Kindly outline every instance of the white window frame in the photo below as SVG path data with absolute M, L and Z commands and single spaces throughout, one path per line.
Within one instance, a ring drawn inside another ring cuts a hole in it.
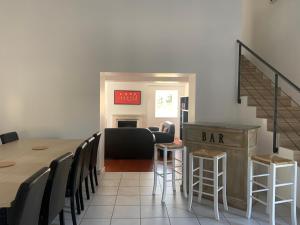
M 179 99 L 178 90 L 173 90 L 155 90 L 155 118 L 178 118 L 178 109 L 179 103 L 178 105 Z M 159 102 L 160 100 L 160 104 Z

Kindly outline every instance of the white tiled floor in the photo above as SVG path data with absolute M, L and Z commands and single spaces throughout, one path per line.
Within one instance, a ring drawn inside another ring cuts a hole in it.
M 255 205 L 253 212 L 253 217 L 250 221 L 244 217 L 245 212 L 236 209 L 230 208 L 229 212 L 225 212 L 220 204 L 220 221 L 214 220 L 213 206 L 211 201 L 203 200 L 200 204 L 195 201 L 191 212 L 187 210 L 187 200 L 183 197 L 178 188 L 176 193 L 172 192 L 170 187 L 168 192 L 165 205 L 161 205 L 161 190 L 162 184 L 160 180 L 158 187 L 156 196 L 152 196 L 153 173 L 108 173 L 103 174 L 100 179 L 100 184 L 95 194 L 91 194 L 91 200 L 85 200 L 85 211 L 77 216 L 78 221 L 78 225 L 213 225 L 217 224 L 224 225 L 268 225 L 268 215 L 265 214 L 265 208 L 258 204 Z M 288 205 L 282 205 L 277 207 L 277 219 L 276 224 L 282 225 L 286 225 L 290 224 L 290 211 Z M 69 207 L 66 207 L 66 225 L 72 225 L 70 211 Z M 57 221 L 53 224 L 58 225 Z

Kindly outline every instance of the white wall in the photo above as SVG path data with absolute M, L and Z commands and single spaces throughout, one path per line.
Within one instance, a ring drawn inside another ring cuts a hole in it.
M 242 33 L 242 40 L 270 63 L 276 67 L 279 71 L 285 75 L 297 85 L 300 86 L 300 66 L 299 62 L 300 54 L 300 31 L 299 27 L 300 21 L 300 15 L 299 11 L 300 7 L 300 0 L 278 0 L 271 3 L 270 0 L 243 0 L 243 15 L 242 22 L 243 26 Z M 296 94 L 293 90 L 283 86 L 284 89 L 290 94 L 300 103 L 300 94 Z
M 241 0 L 167 0 L 163 1 L 159 0 L 91 0 L 87 1 L 71 0 L 58 0 L 46 1 L 29 0 L 25 1 L 11 0 L 0 2 L 0 28 L 0 98 L 1 104 L 0 117 L 1 131 L 15 129 L 23 131 L 24 136 L 42 136 L 81 137 L 86 136 L 99 127 L 99 72 L 107 71 L 124 72 L 158 72 L 197 73 L 196 106 L 196 119 L 206 121 L 236 121 L 236 45 L 235 40 L 240 37 L 241 25 Z
M 159 84 L 155 82 L 126 82 L 106 81 L 105 90 L 106 88 L 105 95 L 106 123 L 106 127 L 113 127 L 112 116 L 117 114 L 122 115 L 140 115 L 144 116 L 144 126 L 147 127 L 152 126 L 156 126 L 161 127 L 161 123 L 167 120 L 173 122 L 175 125 L 176 130 L 175 132 L 175 136 L 179 137 L 180 117 L 174 118 L 155 118 L 155 90 L 178 90 L 178 97 L 184 96 L 188 91 L 188 87 L 187 83 L 176 83 L 178 84 L 169 83 Z M 114 105 L 114 90 L 140 90 L 142 97 L 141 101 L 141 105 Z M 179 100 L 181 99 L 178 98 L 178 116 L 179 114 Z

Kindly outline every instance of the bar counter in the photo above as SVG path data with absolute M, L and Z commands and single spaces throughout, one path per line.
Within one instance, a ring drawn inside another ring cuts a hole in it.
M 243 125 L 235 124 L 194 122 L 196 123 L 185 123 L 183 127 L 183 142 L 187 149 L 188 153 L 194 150 L 202 148 L 209 150 L 220 150 L 227 153 L 227 192 L 228 204 L 233 207 L 245 210 L 246 209 L 247 195 L 247 177 L 248 155 L 255 153 L 257 142 L 257 132 L 260 126 Z M 211 165 L 208 163 L 204 164 L 204 167 L 211 170 Z M 203 175 L 207 177 L 207 174 Z M 222 196 L 220 192 L 220 197 Z

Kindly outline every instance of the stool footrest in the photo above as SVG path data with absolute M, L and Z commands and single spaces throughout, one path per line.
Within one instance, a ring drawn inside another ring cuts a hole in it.
M 204 180 L 214 181 L 214 179 L 205 177 L 202 177 L 203 181 Z M 199 178 L 201 177 L 197 175 L 193 175 L 193 177 Z
M 223 190 L 224 187 L 222 186 L 218 189 L 218 193 L 219 192 L 222 190 Z
M 210 193 L 205 192 L 201 192 L 201 194 L 209 196 L 214 197 L 214 195 Z M 200 193 L 198 190 L 193 190 L 193 192 Z
M 253 190 L 252 193 L 257 193 L 264 192 L 270 190 L 267 188 L 265 189 Z
M 214 179 L 206 177 L 202 177 L 203 181 L 204 180 L 214 181 Z
M 275 187 L 281 187 L 294 185 L 294 183 L 290 182 L 291 183 L 286 183 L 276 184 Z
M 194 186 L 200 183 L 200 181 L 196 181 L 198 182 L 193 183 L 193 187 Z
M 252 180 L 253 183 L 266 189 L 268 189 L 268 187 L 267 186 L 256 181 Z
M 254 175 L 252 176 L 253 178 L 264 177 L 271 175 L 269 174 L 260 174 L 258 175 Z
M 213 171 L 203 169 L 203 172 L 214 173 Z
M 267 203 L 253 196 L 251 196 L 253 199 L 262 204 L 266 206 L 267 206 Z
M 295 200 L 291 199 L 287 199 L 285 200 L 275 201 L 275 204 L 280 204 L 292 202 Z
M 203 187 L 204 186 L 214 187 L 212 184 L 203 183 Z
M 198 167 L 192 171 L 194 172 L 201 169 L 200 168 L 200 167 Z

